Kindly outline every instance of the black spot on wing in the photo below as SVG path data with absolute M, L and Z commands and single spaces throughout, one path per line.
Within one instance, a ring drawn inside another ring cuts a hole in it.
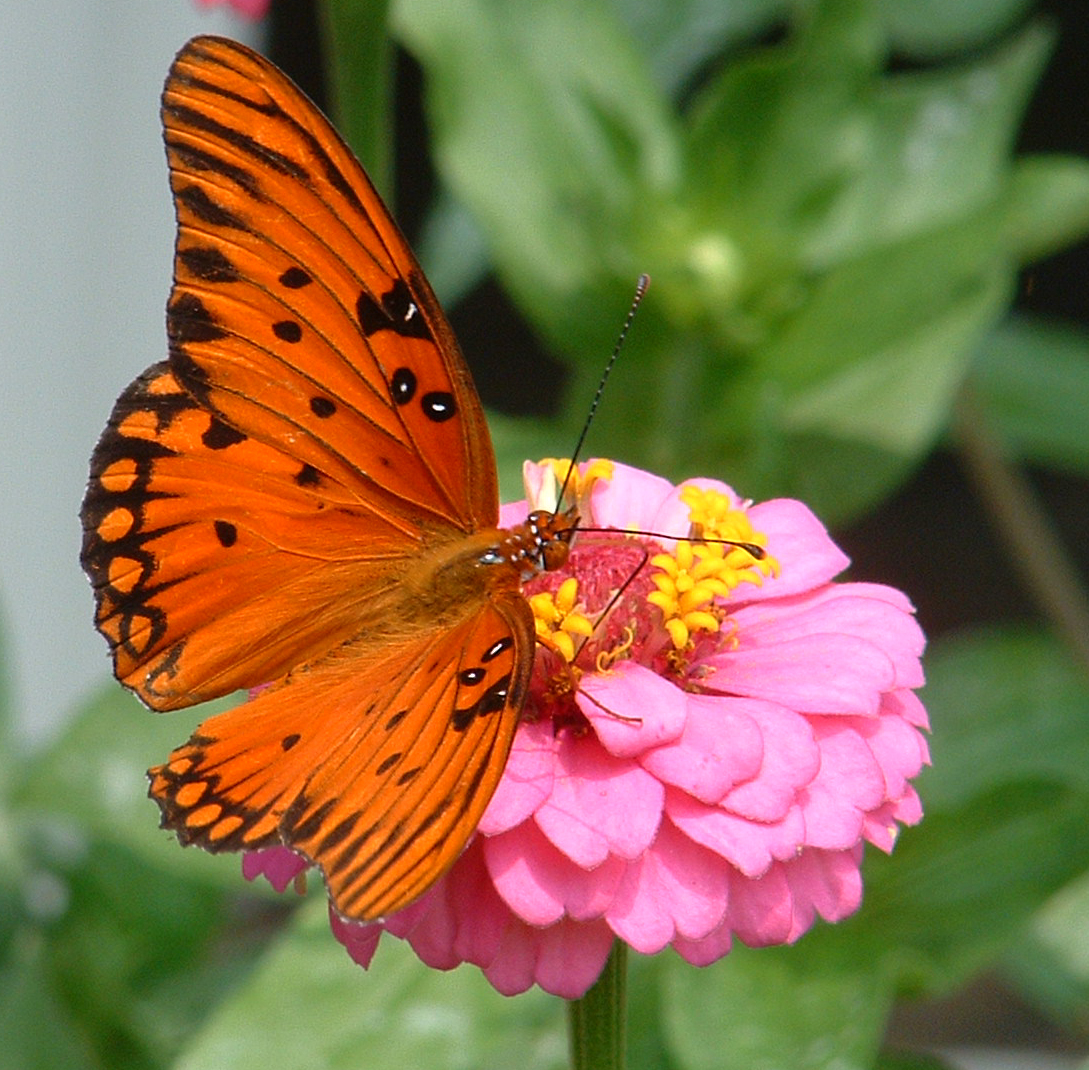
M 310 399 L 309 406 L 314 415 L 324 419 L 331 417 L 336 411 L 336 404 L 330 399 L 323 396 L 315 396 Z
M 215 227 L 240 230 L 248 232 L 250 228 L 248 223 L 238 215 L 214 201 L 202 187 L 195 184 L 192 184 L 175 189 L 175 197 L 179 204 L 187 209 L 201 221 Z
M 456 414 L 456 404 L 452 394 L 444 391 L 435 391 L 425 394 L 421 399 L 421 408 L 427 418 L 433 422 L 438 423 L 446 422 Z
M 291 289 L 300 289 L 312 283 L 313 280 L 310 274 L 296 265 L 284 271 L 279 277 L 280 284 L 286 288 Z
M 455 709 L 451 719 L 451 726 L 458 732 L 465 731 L 476 717 L 484 716 L 501 711 L 506 707 L 509 695 L 511 676 L 507 674 L 484 692 L 476 701 L 465 707 Z
M 364 334 L 368 337 L 380 331 L 389 330 L 403 337 L 431 340 L 432 336 L 425 320 L 404 279 L 395 280 L 390 290 L 377 299 L 365 290 L 357 298 L 357 317 Z
M 213 450 L 221 450 L 245 441 L 247 436 L 219 420 L 213 418 L 208 428 L 201 436 L 202 444 L 207 448 Z
M 294 477 L 296 484 L 302 487 L 312 487 L 317 485 L 321 482 L 321 478 L 320 474 L 316 468 L 308 463 L 304 463 Z
M 415 396 L 417 389 L 417 379 L 412 370 L 406 367 L 400 367 L 394 373 L 390 381 L 392 398 L 395 404 L 400 405 L 407 404 Z
M 168 334 L 171 342 L 180 345 L 213 341 L 226 337 L 227 333 L 218 323 L 213 315 L 196 295 L 191 293 L 181 293 L 169 305 L 167 315 Z
M 481 661 L 485 663 L 492 661 L 502 653 L 513 646 L 513 639 L 509 636 L 505 636 L 496 642 L 481 655 Z
M 235 525 L 226 521 L 220 520 L 216 520 L 213 525 L 217 539 L 223 548 L 229 548 L 235 545 L 237 541 L 238 535 L 237 529 Z
M 177 259 L 193 276 L 202 281 L 213 283 L 229 283 L 238 281 L 239 277 L 237 268 L 221 250 L 212 246 L 192 246 L 185 248 L 178 248 Z
M 408 714 L 408 709 L 402 709 L 390 717 L 385 724 L 385 730 L 390 731 L 400 723 Z
M 375 772 L 379 776 L 387 772 L 400 761 L 402 754 L 398 752 L 388 756 L 380 763 Z
M 283 341 L 293 344 L 298 343 L 302 337 L 302 329 L 299 323 L 292 320 L 278 321 L 272 325 L 272 330 L 276 337 Z

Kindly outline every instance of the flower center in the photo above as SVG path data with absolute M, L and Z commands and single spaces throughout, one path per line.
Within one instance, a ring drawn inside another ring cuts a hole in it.
M 610 672 L 620 660 L 631 659 L 687 688 L 699 689 L 700 663 L 711 653 L 737 642 L 727 600 L 742 583 L 761 584 L 765 576 L 778 574 L 778 562 L 766 552 L 759 560 L 745 546 L 766 547 L 766 535 L 753 529 L 744 502 L 734 503 L 723 492 L 690 484 L 681 489 L 680 499 L 688 508 L 689 527 L 669 549 L 658 540 L 669 532 L 642 535 L 590 531 L 579 534 L 564 569 L 535 577 L 526 587 L 540 644 L 527 716 L 551 718 L 556 727 L 586 726 L 574 700 L 582 674 Z M 588 503 L 590 490 L 597 479 L 608 480 L 612 472 L 601 468 L 586 470 L 568 489 Z M 545 462 L 560 484 L 569 462 Z

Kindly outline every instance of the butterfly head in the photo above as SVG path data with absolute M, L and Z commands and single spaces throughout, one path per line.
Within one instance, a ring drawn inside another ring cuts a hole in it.
M 518 569 L 521 580 L 525 582 L 541 572 L 558 570 L 567 563 L 572 540 L 579 524 L 579 514 L 576 505 L 562 512 L 540 509 L 532 511 L 523 523 L 507 531 L 503 543 L 495 553 L 495 561 L 502 560 Z

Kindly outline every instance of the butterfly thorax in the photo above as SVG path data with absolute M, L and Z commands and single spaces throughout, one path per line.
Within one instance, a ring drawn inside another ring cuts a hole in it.
M 562 513 L 539 510 L 531 513 L 523 523 L 508 529 L 486 529 L 443 545 L 436 545 L 422 557 L 405 580 L 404 590 L 413 592 L 411 598 L 403 600 L 401 614 L 428 620 L 462 617 L 468 606 L 509 593 L 518 593 L 523 583 L 542 571 L 559 569 L 567 561 L 571 540 L 577 526 L 577 511 L 571 509 Z

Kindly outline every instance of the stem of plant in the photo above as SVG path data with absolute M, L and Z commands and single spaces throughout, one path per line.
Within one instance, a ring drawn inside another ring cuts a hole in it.
M 571 1051 L 571 1063 L 573 1070 L 624 1070 L 626 1053 L 627 947 L 622 941 L 616 940 L 601 975 L 582 998 L 568 1002 L 568 1015 Z
M 989 425 L 986 413 L 969 387 L 964 387 L 958 399 L 954 414 L 954 434 L 967 471 L 999 534 L 1009 549 L 1013 566 L 1019 570 L 1044 613 L 1085 670 L 1089 673 L 1089 601 L 1083 583 L 1028 481 L 1019 469 L 1009 462 L 999 438 Z

